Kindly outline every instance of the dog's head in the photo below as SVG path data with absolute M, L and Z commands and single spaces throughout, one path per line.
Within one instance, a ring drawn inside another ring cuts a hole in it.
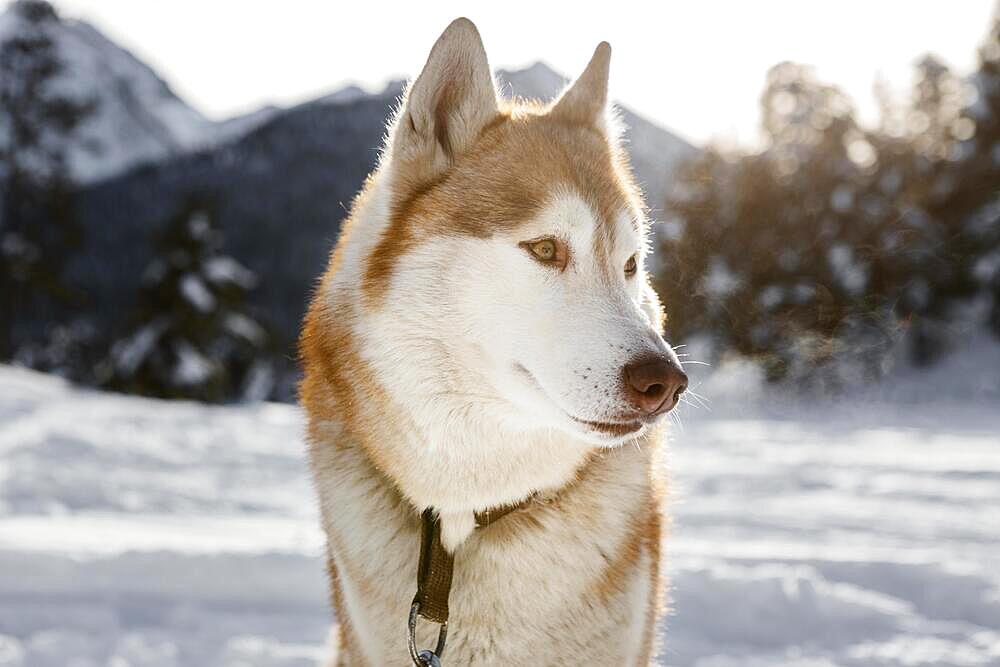
M 372 358 L 387 388 L 417 414 L 464 430 L 475 416 L 488 415 L 513 429 L 558 429 L 598 445 L 615 445 L 637 436 L 676 403 L 687 382 L 674 353 L 661 336 L 662 309 L 645 273 L 647 223 L 639 194 L 620 150 L 607 100 L 610 47 L 602 42 L 582 75 L 550 106 L 499 99 L 479 33 L 470 21 L 461 18 L 450 25 L 433 48 L 425 68 L 407 92 L 389 137 L 381 172 L 387 180 L 384 227 L 366 252 L 361 278 L 365 308 L 376 315 L 377 336 L 391 336 L 393 352 Z

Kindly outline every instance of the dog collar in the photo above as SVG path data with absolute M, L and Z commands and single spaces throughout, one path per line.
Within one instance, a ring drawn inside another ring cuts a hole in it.
M 449 610 L 448 604 L 453 575 L 454 556 L 446 551 L 442 544 L 440 520 L 434 508 L 426 508 L 421 515 L 421 536 L 417 580 L 417 591 L 411 606 L 408 622 L 408 647 L 411 659 L 416 667 L 440 667 L 447 634 Z M 534 500 L 534 494 L 520 503 L 492 508 L 475 514 L 476 529 L 483 529 L 513 512 L 523 508 Z M 418 650 L 416 646 L 416 622 L 418 616 L 439 626 L 439 634 L 435 650 Z

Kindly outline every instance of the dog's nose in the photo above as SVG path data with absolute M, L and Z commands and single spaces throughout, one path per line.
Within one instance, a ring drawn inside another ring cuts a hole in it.
M 625 365 L 623 369 L 624 391 L 626 399 L 630 405 L 649 415 L 655 415 L 667 412 L 675 406 L 688 385 L 688 378 L 675 362 L 666 356 L 659 355 L 639 358 Z

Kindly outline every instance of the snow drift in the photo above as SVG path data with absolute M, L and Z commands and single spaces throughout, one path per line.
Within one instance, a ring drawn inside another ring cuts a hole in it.
M 764 394 L 748 410 L 682 410 L 671 442 L 675 523 L 669 547 L 673 612 L 663 626 L 661 664 L 705 667 L 760 665 L 1000 665 L 1000 416 L 990 403 L 956 405 L 880 401 L 830 402 L 819 410 L 775 404 Z M 322 561 L 322 539 L 304 464 L 301 415 L 295 407 L 267 403 L 218 409 L 190 403 L 146 400 L 74 389 L 57 378 L 0 366 L 0 666 L 300 666 L 317 664 L 330 620 Z M 717 378 L 694 388 L 701 393 L 723 385 Z

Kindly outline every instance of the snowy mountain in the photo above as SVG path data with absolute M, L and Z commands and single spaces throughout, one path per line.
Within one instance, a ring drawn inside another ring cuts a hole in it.
M 985 358 L 995 369 L 1000 348 L 994 344 L 941 369 L 945 390 L 928 394 L 926 376 L 888 391 L 918 398 L 914 404 L 864 396 L 814 407 L 783 402 L 736 368 L 692 378 L 697 391 L 712 400 L 712 412 L 681 405 L 682 428 L 673 428 L 670 443 L 672 533 L 666 545 L 672 613 L 662 622 L 660 665 L 679 667 L 988 667 L 1000 664 L 1000 495 L 1000 415 L 988 401 L 955 399 L 949 388 Z M 0 365 L 0 667 L 130 666 L 137 667 L 315 667 L 331 621 L 322 555 L 323 539 L 305 463 L 302 414 L 293 405 L 261 404 L 221 408 L 190 403 L 149 400 L 77 389 L 51 376 Z
M 96 108 L 80 127 L 67 149 L 70 172 L 79 182 L 90 183 L 114 175 L 138 164 L 157 161 L 218 143 L 248 131 L 274 114 L 276 109 L 268 108 L 219 123 L 209 120 L 178 97 L 154 71 L 128 51 L 115 44 L 94 27 L 84 21 L 59 17 L 54 13 L 42 21 L 42 30 L 53 43 L 64 68 L 51 84 L 53 91 L 72 99 L 96 102 Z M 0 42 L 25 29 L 25 20 L 14 3 L 0 17 Z
M 281 110 L 270 106 L 220 122 L 210 120 L 177 96 L 157 73 L 127 50 L 120 47 L 87 22 L 53 15 L 45 21 L 44 32 L 54 43 L 64 67 L 54 83 L 55 90 L 73 99 L 96 101 L 96 111 L 83 123 L 67 150 L 72 175 L 82 183 L 92 183 L 117 174 L 139 164 L 157 162 L 238 138 L 280 114 Z M 636 173 L 647 193 L 648 202 L 655 211 L 662 205 L 669 176 L 677 161 L 694 154 L 697 150 L 682 140 L 622 107 L 622 115 L 629 130 L 626 136 Z M 497 73 L 505 91 L 524 97 L 551 99 L 568 81 L 543 63 L 537 63 L 526 69 Z M 403 82 L 393 81 L 381 93 L 369 94 L 357 86 L 349 86 L 313 101 L 322 104 L 346 104 L 363 98 L 399 94 Z M 0 17 L 0 42 L 24 28 L 24 20 L 13 3 Z

